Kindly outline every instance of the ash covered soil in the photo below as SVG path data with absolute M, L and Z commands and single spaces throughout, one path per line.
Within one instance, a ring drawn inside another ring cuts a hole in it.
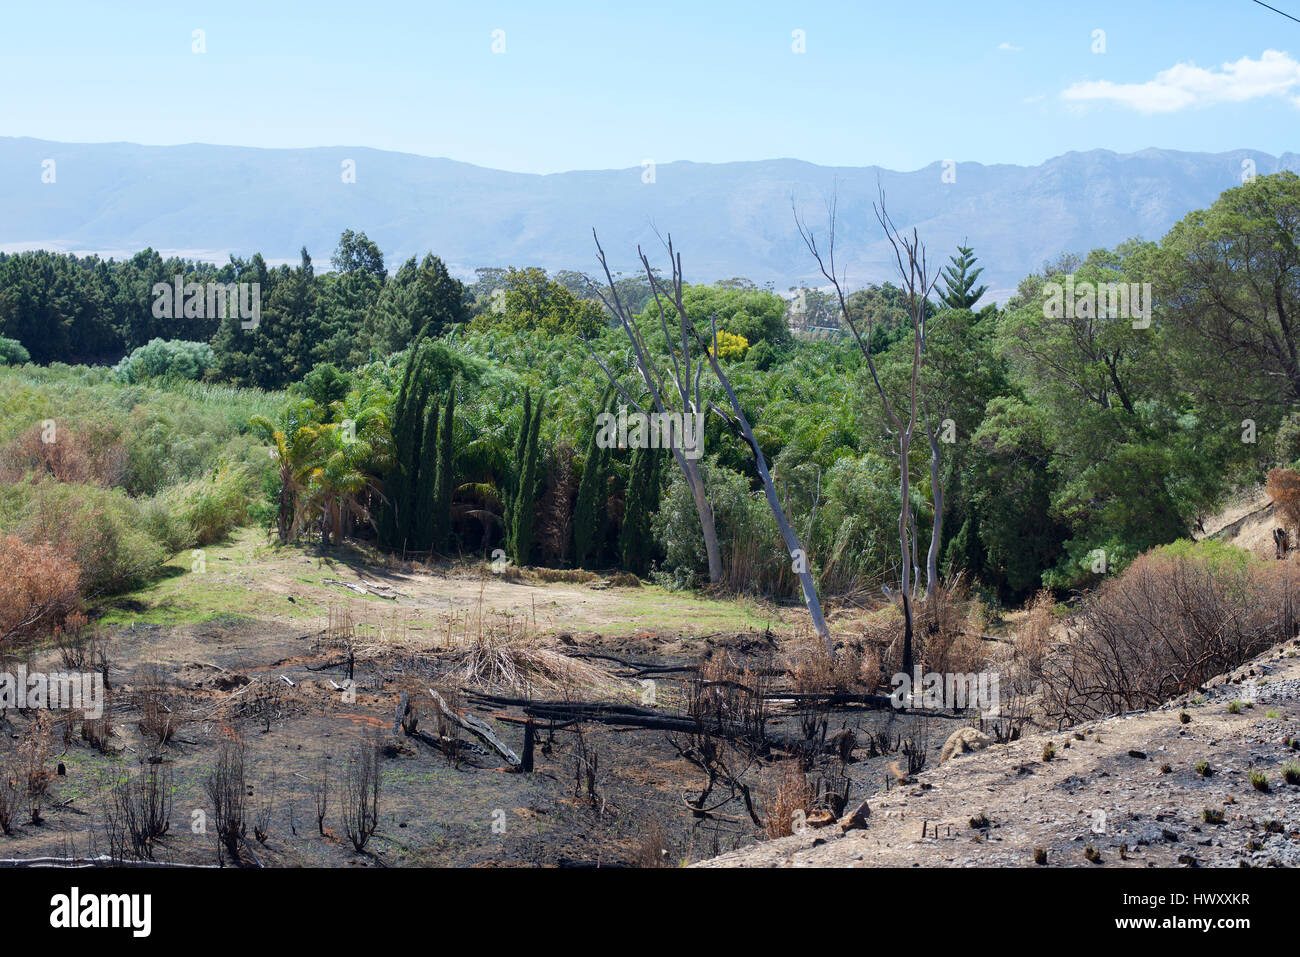
M 1036 866 L 1036 851 L 1045 852 L 1045 865 L 1091 867 L 1300 866 L 1300 782 L 1288 785 L 1281 770 L 1288 761 L 1300 761 L 1300 641 L 1282 644 L 1203 688 L 1152 711 L 1107 718 L 1056 732 L 1027 734 L 1019 740 L 963 755 L 916 774 L 914 783 L 870 799 L 866 827 L 845 831 L 835 825 L 741 849 L 696 865 L 709 867 Z M 1256 788 L 1251 773 L 1264 774 L 1267 790 Z M 1055 754 L 1044 761 L 1049 742 Z
M 79 717 L 53 712 L 45 766 L 52 774 L 35 821 L 25 803 L 0 841 L 0 859 L 93 858 L 113 852 L 108 832 L 114 792 L 152 766 L 165 775 L 171 826 L 150 848 L 156 861 L 213 866 L 219 857 L 205 785 L 224 742 L 243 741 L 247 784 L 247 833 L 238 863 L 253 866 L 680 866 L 767 839 L 736 797 L 720 805 L 721 789 L 710 797 L 708 815 L 696 815 L 685 803 L 700 793 L 705 774 L 678 752 L 682 738 L 657 730 L 584 723 L 580 743 L 573 727 L 538 725 L 534 772 L 517 774 L 484 742 L 461 732 L 451 752 L 393 728 L 404 693 L 426 735 L 442 735 L 430 687 L 486 722 L 516 754 L 523 751 L 519 712 L 472 700 L 456 684 L 465 649 L 482 633 L 522 636 L 524 646 L 563 653 L 601 671 L 600 686 L 580 696 L 644 705 L 645 685 L 612 659 L 673 668 L 719 654 L 739 662 L 771 662 L 803 640 L 788 611 L 751 602 L 721 601 L 590 576 L 581 581 L 506 580 L 471 566 L 427 568 L 324 559 L 297 548 L 268 548 L 257 535 L 245 534 L 207 551 L 202 567 L 180 559 L 161 582 L 101 607 L 96 629 L 108 660 L 111 695 L 106 738 L 89 741 Z M 382 792 L 378 829 L 362 853 L 347 840 L 339 815 L 345 764 L 360 743 L 381 741 Z M 933 759 L 957 719 L 918 719 L 877 710 L 843 709 L 829 715 L 830 729 L 920 742 Z M 858 750 L 846 766 L 823 753 L 818 770 L 857 800 L 886 785 L 899 756 Z M 14 759 L 31 737 L 37 712 L 0 713 L 0 759 Z M 782 753 L 736 767 L 761 813 L 779 786 L 770 766 Z M 662 712 L 679 713 L 686 674 L 669 672 L 655 677 Z M 164 747 L 151 738 L 146 712 L 152 700 L 162 706 L 174 730 Z M 331 790 L 323 830 L 317 826 L 312 791 L 323 769 Z M 62 670 L 58 648 L 33 648 L 26 662 L 33 670 Z M 338 636 L 346 630 L 354 652 L 355 699 L 342 696 L 347 656 Z M 768 731 L 793 734 L 798 718 L 773 711 Z M 599 763 L 594 797 L 580 773 L 584 756 Z M 562 691 L 540 690 L 537 698 L 563 698 Z

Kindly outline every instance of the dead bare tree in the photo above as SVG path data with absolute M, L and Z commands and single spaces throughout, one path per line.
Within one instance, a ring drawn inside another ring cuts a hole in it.
M 631 345 L 633 359 L 657 412 L 678 411 L 683 416 L 704 412 L 701 377 L 705 365 L 692 359 L 687 324 L 683 321 L 677 337 L 670 335 L 664 311 L 660 308 L 660 320 L 669 355 L 668 383 L 651 357 L 644 338 L 620 295 L 602 247 L 593 229 L 599 260 L 605 273 L 608 286 L 608 295 L 593 283 L 591 287 L 610 313 L 618 320 Z M 670 442 L 671 451 L 693 497 L 705 544 L 710 580 L 714 584 L 722 579 L 723 569 L 714 515 L 697 460 L 688 456 L 678 440 L 679 436 L 673 435 Z M 642 413 L 646 412 L 596 352 L 591 343 L 584 339 L 594 359 L 629 406 Z M 651 273 L 652 284 L 657 278 Z M 643 255 L 642 262 L 649 268 Z
M 865 337 L 850 313 L 844 288 L 844 280 L 835 263 L 836 200 L 832 198 L 828 211 L 828 242 L 825 255 L 819 248 L 815 236 L 795 209 L 795 218 L 800 234 L 822 273 L 835 290 L 842 318 L 850 330 L 865 360 L 885 413 L 887 431 L 896 441 L 900 472 L 900 592 L 904 615 L 903 671 L 910 673 L 913 669 L 913 569 L 916 551 L 910 509 L 911 478 L 910 455 L 919 420 L 920 379 L 930 310 L 929 297 L 939 277 L 929 271 L 925 248 L 914 227 L 910 237 L 899 230 L 888 213 L 882 188 L 873 210 L 894 252 L 913 333 L 913 351 L 906 410 L 897 409 L 883 386 L 868 345 L 871 332 L 869 320 Z M 937 573 L 937 541 L 932 541 L 933 564 L 928 563 L 927 571 L 931 576 L 926 590 L 932 590 Z
M 711 317 L 711 336 L 707 341 L 686 311 L 683 299 L 683 277 L 680 253 L 675 250 L 670 234 L 666 241 L 671 270 L 668 286 L 651 267 L 647 257 L 638 246 L 638 253 L 649 281 L 662 324 L 666 327 L 664 301 L 675 312 L 682 332 L 683 350 L 689 356 L 685 346 L 690 336 L 701 349 L 726 396 L 731 409 L 729 413 L 710 401 L 707 407 L 726 423 L 730 429 L 747 444 L 762 482 L 768 504 L 801 585 L 805 603 L 809 610 L 815 629 L 833 657 L 834 643 L 825 621 L 806 553 L 786 516 L 768 468 L 766 459 L 755 437 L 750 423 L 725 372 L 718 361 L 718 338 L 715 317 Z M 697 371 L 696 384 L 698 400 L 700 376 Z
M 323 836 L 325 832 L 325 815 L 329 812 L 330 804 L 330 789 L 329 760 L 323 754 L 316 758 L 316 765 L 315 772 L 308 784 L 311 794 L 312 807 L 316 809 L 316 829 Z
M 342 822 L 345 834 L 358 852 L 363 851 L 378 825 L 381 782 L 380 749 L 379 742 L 368 740 L 360 743 L 349 759 L 341 795 L 342 809 Z
M 166 834 L 170 827 L 170 817 L 172 806 L 172 774 L 163 764 L 149 764 L 142 767 L 136 778 L 124 781 L 111 792 L 105 813 L 111 821 L 108 827 L 110 843 L 116 850 L 115 857 L 125 857 L 128 850 L 132 859 L 154 861 L 154 845 L 156 840 Z
M 707 340 L 684 308 L 682 262 L 669 234 L 666 241 L 671 274 L 667 282 L 654 270 L 640 245 L 637 254 L 650 285 L 661 328 L 668 344 L 671 367 L 668 373 L 679 398 L 683 414 L 713 411 L 747 444 L 764 487 L 766 499 L 796 573 L 816 631 L 833 656 L 834 643 L 827 627 L 805 552 L 781 504 L 764 455 L 729 380 L 718 361 L 716 320 L 711 322 L 711 337 Z M 597 245 L 611 295 L 597 291 L 608 308 L 617 315 L 633 347 L 634 358 L 658 411 L 663 411 L 662 394 L 666 391 L 662 376 L 649 360 L 644 339 L 622 304 L 598 240 Z M 711 582 L 719 580 L 721 569 L 719 556 L 718 575 L 713 575 L 718 543 L 711 509 L 701 480 L 697 483 L 686 474 L 704 527 L 707 510 L 706 547 L 709 557 Z M 728 398 L 730 413 L 703 397 L 702 379 L 705 360 Z M 675 457 L 699 479 L 698 465 L 684 454 L 673 435 L 670 444 Z M 614 385 L 632 405 L 636 403 L 592 349 L 592 353 Z M 669 333 L 669 315 L 675 313 L 676 337 Z M 699 349 L 705 358 L 692 360 L 692 346 Z
M 213 806 L 213 816 L 218 838 L 218 853 L 223 845 L 233 862 L 239 863 L 239 847 L 246 833 L 247 789 L 245 770 L 245 747 L 241 741 L 228 739 L 221 742 L 214 768 L 204 780 L 205 790 Z

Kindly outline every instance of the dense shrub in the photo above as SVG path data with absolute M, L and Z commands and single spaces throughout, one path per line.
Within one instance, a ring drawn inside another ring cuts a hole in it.
M 78 596 L 79 567 L 50 545 L 26 543 L 14 535 L 0 536 L 0 640 L 48 631 L 59 625 L 76 604 Z
M 1107 581 L 1086 599 L 1070 627 L 1068 637 L 1043 662 L 1044 703 L 1049 714 L 1064 722 L 1076 722 L 1100 715 L 1153 707 L 1237 666 L 1276 643 L 1294 637 L 1300 617 L 1300 567 L 1290 562 L 1264 562 L 1219 543 L 1180 544 L 1140 555 L 1119 577 Z
M 169 488 L 152 504 L 167 518 L 165 524 L 152 526 L 162 533 L 157 536 L 171 553 L 187 548 L 206 545 L 221 539 L 232 529 L 244 524 L 249 516 L 249 504 L 254 491 L 253 479 L 245 468 L 222 463 L 209 477 L 194 480 Z
M 215 365 L 215 356 L 210 346 L 205 343 L 155 338 L 135 350 L 114 368 L 114 372 L 123 380 L 129 383 L 136 383 L 151 379 L 179 379 L 196 380 L 201 379 L 206 371 Z
M 792 594 L 796 580 L 763 494 L 752 490 L 746 477 L 728 469 L 713 464 L 702 469 L 713 509 L 723 568 L 722 585 L 730 590 L 775 595 Z M 663 581 L 671 585 L 686 585 L 698 582 L 707 570 L 707 555 L 694 500 L 678 468 L 674 465 L 652 526 L 665 554 Z
M 57 421 L 51 420 L 49 426 L 38 424 L 16 437 L 0 451 L 0 480 L 14 482 L 28 475 L 49 476 L 60 482 L 91 483 L 106 487 L 118 484 L 125 474 L 127 455 L 116 428 L 109 426 L 95 426 L 77 431 L 58 427 Z
M 7 365 L 19 365 L 30 361 L 30 354 L 18 340 L 0 336 L 0 366 Z
M 45 480 L 34 483 L 0 486 L 0 532 L 16 534 L 25 541 L 46 543 L 80 569 L 80 587 L 86 595 L 113 592 L 139 583 L 155 571 L 166 558 L 163 545 L 148 532 L 144 507 L 120 490 Z

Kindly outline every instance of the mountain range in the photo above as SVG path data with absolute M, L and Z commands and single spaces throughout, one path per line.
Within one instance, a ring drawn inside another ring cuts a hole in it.
M 208 145 L 148 146 L 124 143 L 79 144 L 0 136 L 0 251 L 43 248 L 124 257 L 148 246 L 169 254 L 219 261 L 260 251 L 271 262 L 295 261 L 305 245 L 321 270 L 344 228 L 365 231 L 382 249 L 391 269 L 408 256 L 433 251 L 461 276 L 472 277 L 474 267 L 508 265 L 597 271 L 593 227 L 616 270 L 635 270 L 637 243 L 662 264 L 661 235 L 672 235 L 690 282 L 742 277 L 780 289 L 823 282 L 795 227 L 795 205 L 812 228 L 824 234 L 829 198 L 838 199 L 837 258 L 852 286 L 896 278 L 896 266 L 871 207 L 879 186 L 898 227 L 918 230 L 933 263 L 944 263 L 960 242 L 975 248 L 993 299 L 1004 300 L 1022 277 L 1065 252 L 1083 253 L 1136 236 L 1155 240 L 1189 211 L 1207 206 L 1224 190 L 1239 185 L 1250 162 L 1259 175 L 1300 167 L 1300 153 L 1275 156 L 1252 150 L 1206 153 L 1153 149 L 1123 155 L 1103 149 L 1062 154 L 1035 166 L 942 161 L 904 173 L 875 166 L 829 167 L 788 159 L 709 164 L 683 161 L 618 169 L 537 175 L 494 170 L 448 159 L 354 147 L 267 149 Z

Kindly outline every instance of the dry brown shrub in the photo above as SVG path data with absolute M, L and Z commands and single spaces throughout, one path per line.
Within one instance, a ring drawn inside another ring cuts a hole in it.
M 112 696 L 106 692 L 101 715 L 97 718 L 85 717 L 82 723 L 81 735 L 84 740 L 102 754 L 109 754 L 111 750 L 112 722 Z
M 774 839 L 794 834 L 798 822 L 806 819 L 814 804 L 814 790 L 800 761 L 792 760 L 779 763 L 773 770 L 775 781 L 772 796 L 767 803 L 765 829 L 768 836 Z
M 146 666 L 144 679 L 136 690 L 136 701 L 139 714 L 138 729 L 151 747 L 165 747 L 171 740 L 181 723 L 181 719 L 170 707 L 167 700 L 167 685 L 163 676 L 156 666 Z
M 539 567 L 531 570 L 538 580 L 545 582 L 586 583 L 598 580 L 600 576 L 595 573 L 585 569 L 559 569 Z
M 7 836 L 12 834 L 14 820 L 23 797 L 22 778 L 17 754 L 10 754 L 4 760 L 0 760 L 0 831 Z
M 60 482 L 95 484 L 104 487 L 111 487 L 120 483 L 125 473 L 127 456 L 119 435 L 115 429 L 107 427 L 90 427 L 76 432 L 56 426 L 53 441 L 44 441 L 49 434 L 39 423 L 17 436 L 0 452 L 0 481 L 15 482 L 32 473 L 47 475 Z
M 77 564 L 48 545 L 26 543 L 13 534 L 0 539 L 0 641 L 46 633 L 62 625 L 66 616 L 74 610 L 79 598 L 78 585 L 80 570 Z
M 916 628 L 917 660 L 923 663 L 925 671 L 943 674 L 964 674 L 982 672 L 987 664 L 987 650 L 979 634 L 968 627 L 969 612 L 967 594 L 961 577 L 949 584 L 937 584 L 932 595 L 916 603 Z
M 1300 567 L 1288 562 L 1230 561 L 1199 555 L 1150 552 L 1139 557 L 1117 578 L 1107 581 L 1085 601 L 1069 629 L 1068 639 L 1052 649 L 1043 668 L 1044 705 L 1049 716 L 1071 723 L 1103 715 L 1156 706 L 1238 666 L 1275 644 L 1293 638 L 1300 622 Z
M 901 609 L 895 604 L 890 604 L 870 613 L 860 623 L 860 640 L 864 648 L 864 659 L 876 661 L 881 678 L 897 673 L 901 669 L 902 655 L 902 638 L 904 625 Z
M 1055 601 L 1050 591 L 1045 589 L 1039 591 L 1031 603 L 1023 622 L 1015 634 L 1012 661 L 1015 666 L 1026 674 L 1036 677 L 1042 675 L 1043 665 L 1052 642 L 1052 627 L 1055 620 L 1053 612 Z
M 22 785 L 25 789 L 32 824 L 41 824 L 41 806 L 47 794 L 53 775 L 48 766 L 53 740 L 53 723 L 48 711 L 38 711 L 23 735 L 18 750 L 18 759 Z
M 765 740 L 768 716 L 766 696 L 770 683 L 770 662 L 762 660 L 739 664 L 724 652 L 700 661 L 694 679 L 687 688 L 686 714 L 696 722 L 701 733 L 735 737 L 759 745 Z
M 643 868 L 662 868 L 667 866 L 669 850 L 668 841 L 663 825 L 657 821 L 651 821 L 643 832 L 643 836 L 635 845 L 632 856 L 635 866 Z
M 872 688 L 878 668 L 868 664 L 861 648 L 850 646 L 842 647 L 833 658 L 821 641 L 815 641 L 793 655 L 788 666 L 793 691 L 804 694 L 846 692 L 855 691 L 864 685 L 864 669 Z
M 1266 484 L 1266 491 L 1272 500 L 1276 514 L 1286 529 L 1300 529 L 1300 472 L 1292 469 L 1276 468 L 1269 471 Z

